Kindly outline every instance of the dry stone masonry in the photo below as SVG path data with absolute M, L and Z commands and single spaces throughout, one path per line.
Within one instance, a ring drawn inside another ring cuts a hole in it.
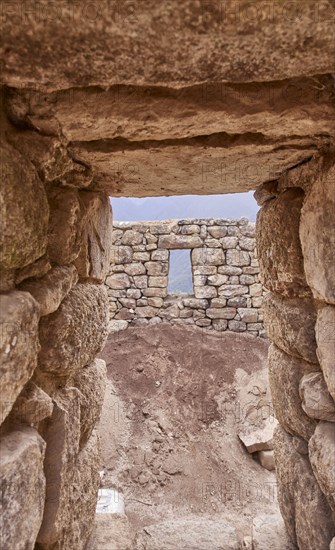
M 315 550 L 328 549 L 335 534 L 334 512 L 335 508 L 335 395 L 334 391 L 335 369 L 335 224 L 335 150 L 331 149 L 311 161 L 287 173 L 276 182 L 266 183 L 256 190 L 255 195 L 261 207 L 257 221 L 257 242 L 263 285 L 271 291 L 264 299 L 264 315 L 265 327 L 272 342 L 269 353 L 269 378 L 275 413 L 279 423 L 274 434 L 275 463 L 279 490 L 279 504 L 289 534 L 300 549 Z
M 111 320 L 109 326 L 111 330 L 125 329 L 129 325 L 139 325 L 154 324 L 163 321 L 175 324 L 186 324 L 221 331 L 248 332 L 256 336 L 264 336 L 262 309 L 264 290 L 260 282 L 255 237 L 255 224 L 244 218 L 238 220 L 226 219 L 201 219 L 171 220 L 156 222 L 113 222 L 113 241 L 111 271 L 106 280 L 108 291 Z M 187 248 L 190 252 L 194 292 L 189 295 L 175 293 L 169 296 L 168 289 L 169 259 L 170 250 Z
M 96 359 L 107 334 L 109 300 L 105 277 L 143 277 L 143 287 L 112 289 L 126 292 L 126 300 L 148 300 L 134 307 L 169 310 L 148 299 L 168 299 L 149 289 L 164 289 L 166 274 L 110 273 L 111 220 L 109 196 L 155 196 L 179 194 L 237 193 L 254 189 L 261 208 L 255 228 L 262 286 L 268 291 L 264 306 L 265 328 L 270 339 L 269 372 L 273 403 L 279 424 L 273 440 L 281 510 L 290 537 L 300 550 L 334 550 L 335 540 L 334 437 L 335 364 L 334 359 L 335 294 L 334 229 L 335 198 L 333 1 L 329 0 L 257 1 L 250 11 L 250 0 L 201 2 L 190 0 L 119 2 L 119 10 L 110 8 L 111 2 L 102 0 L 93 15 L 86 2 L 59 2 L 49 10 L 48 1 L 3 2 L 2 23 L 0 111 L 1 127 L 0 268 L 1 296 L 0 382 L 1 402 L 0 463 L 2 500 L 0 514 L 1 545 L 4 550 L 83 550 L 92 531 L 101 464 L 96 430 L 105 384 L 105 365 Z M 226 310 L 236 296 L 219 294 L 221 285 L 206 283 L 196 284 L 197 300 L 212 300 L 206 310 Z M 210 258 L 222 253 L 221 261 L 196 265 L 217 268 L 217 273 L 195 275 L 199 283 L 205 277 L 257 276 L 253 274 L 232 275 L 218 272 L 238 250 L 206 247 Z M 170 232 L 145 245 L 139 231 L 137 254 L 150 253 L 149 263 L 164 264 L 152 258 Z M 201 254 L 200 234 L 175 234 L 176 244 L 186 237 L 200 244 L 192 250 L 195 258 Z M 240 319 L 221 319 L 222 323 L 248 323 L 239 312 Z M 118 305 L 125 296 L 116 296 L 114 314 L 119 314 Z M 224 308 L 217 306 L 221 298 L 228 301 Z M 128 290 L 139 290 L 133 297 L 127 295 Z M 127 233 L 118 228 L 118 239 Z M 132 238 L 123 247 L 135 245 Z

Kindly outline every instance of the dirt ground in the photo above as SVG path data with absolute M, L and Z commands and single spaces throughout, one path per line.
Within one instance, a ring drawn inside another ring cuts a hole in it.
M 103 462 L 103 488 L 113 488 L 123 494 L 126 516 L 116 515 L 112 523 L 104 514 L 97 514 L 96 550 L 139 548 L 154 548 L 154 546 L 136 546 L 134 539 L 141 530 L 149 535 L 148 526 L 170 520 L 194 517 L 227 522 L 235 528 L 238 540 L 251 535 L 253 519 L 263 514 L 279 514 L 276 499 L 275 474 L 265 469 L 247 452 L 236 433 L 241 414 L 237 397 L 236 372 L 239 368 L 239 384 L 243 383 L 242 368 L 246 377 L 251 373 L 265 368 L 268 344 L 265 340 L 245 334 L 217 333 L 195 327 L 182 327 L 163 323 L 149 328 L 136 327 L 111 334 L 102 355 L 108 366 L 108 382 L 100 428 Z

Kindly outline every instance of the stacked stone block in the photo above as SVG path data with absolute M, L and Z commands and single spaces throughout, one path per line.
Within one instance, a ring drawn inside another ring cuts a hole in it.
M 108 299 L 103 282 L 109 262 L 110 241 L 112 226 L 110 203 L 107 194 L 85 190 L 84 180 L 72 178 L 72 185 L 68 187 L 55 166 L 48 165 L 48 171 L 37 170 L 34 161 L 40 137 L 28 131 L 22 134 L 9 124 L 2 112 L 1 182 L 0 303 L 0 410 L 1 414 L 0 467 L 1 496 L 0 515 L 1 548 L 5 550 L 38 548 L 42 550 L 83 548 L 92 530 L 99 483 L 100 457 L 96 426 L 99 419 L 105 387 L 106 366 L 96 355 L 103 347 L 107 333 Z M 50 143 L 45 137 L 45 148 Z
M 198 219 L 170 220 L 158 222 L 114 222 L 113 244 L 110 273 L 106 280 L 108 289 L 110 313 L 111 317 L 110 330 L 126 329 L 128 325 L 143 325 L 159 323 L 163 321 L 178 324 L 194 325 L 219 331 L 230 330 L 236 332 L 247 332 L 256 336 L 264 336 L 262 309 L 264 290 L 259 278 L 259 268 L 255 243 L 255 224 L 250 222 L 245 217 L 238 220 L 226 219 Z M 172 249 L 190 249 L 194 293 L 188 295 L 180 293 L 168 294 L 169 255 Z
M 335 532 L 335 304 L 335 181 L 334 150 L 329 150 L 309 163 L 290 171 L 277 181 L 262 186 L 254 193 L 261 207 L 257 222 L 257 241 L 263 284 L 270 292 L 264 300 L 264 315 L 265 327 L 272 342 L 269 353 L 269 377 L 275 413 L 280 425 L 275 431 L 274 440 L 276 471 L 279 490 L 279 502 L 288 532 L 299 548 L 306 550 L 325 550 L 333 547 Z

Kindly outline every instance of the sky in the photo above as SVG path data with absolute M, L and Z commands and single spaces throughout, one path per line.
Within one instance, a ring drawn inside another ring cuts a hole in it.
M 163 197 L 129 198 L 119 198 L 111 197 L 113 212 L 113 219 L 119 221 L 148 221 L 170 219 L 197 218 L 209 218 L 214 217 L 221 218 L 235 218 L 246 217 L 254 222 L 259 208 L 253 196 L 253 192 L 245 193 L 218 195 L 187 195 Z

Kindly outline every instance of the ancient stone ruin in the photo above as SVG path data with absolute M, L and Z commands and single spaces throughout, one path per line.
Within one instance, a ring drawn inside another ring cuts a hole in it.
M 1 379 L 1 544 L 3 549 L 84 550 L 93 528 L 99 481 L 100 458 L 97 429 L 106 382 L 104 362 L 97 358 L 108 335 L 109 305 L 106 277 L 110 275 L 110 255 L 112 251 L 112 223 L 109 196 L 235 193 L 253 190 L 261 209 L 255 226 L 258 257 L 263 286 L 268 292 L 263 305 L 266 332 L 270 340 L 269 372 L 272 397 L 279 425 L 274 434 L 275 461 L 281 511 L 290 539 L 301 550 L 326 550 L 335 546 L 334 438 L 335 367 L 334 362 L 335 291 L 334 232 L 335 194 L 333 5 L 332 0 L 279 2 L 235 0 L 206 2 L 186 0 L 84 3 L 23 1 L 2 3 L 1 88 L 1 313 Z
M 262 305 L 264 290 L 260 282 L 255 237 L 255 224 L 243 218 L 239 220 L 211 219 L 191 219 L 175 221 L 133 223 L 129 222 L 114 222 L 112 240 L 114 244 L 111 259 L 111 273 L 106 279 L 111 317 L 110 329 L 116 330 L 134 326 L 159 323 L 163 320 L 178 324 L 194 325 L 220 331 L 227 330 L 238 332 L 248 332 L 256 336 L 264 336 Z M 169 257 L 170 250 L 188 249 L 190 253 L 193 283 L 193 292 L 186 295 L 182 293 L 172 294 L 168 292 Z

